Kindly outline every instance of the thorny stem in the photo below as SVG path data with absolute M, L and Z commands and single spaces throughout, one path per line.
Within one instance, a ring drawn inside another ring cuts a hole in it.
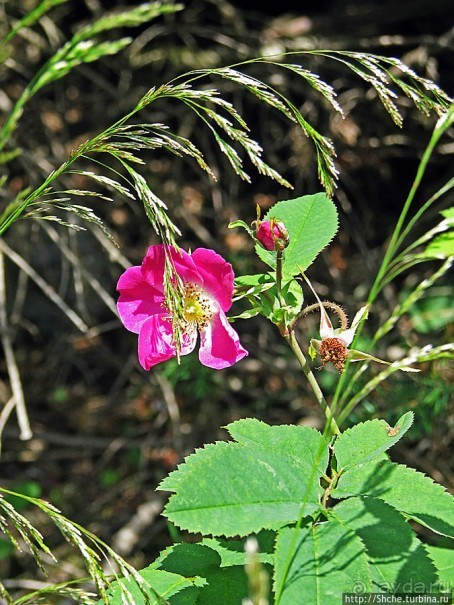
M 348 321 L 347 316 L 344 310 L 340 306 L 333 302 L 329 301 L 323 301 L 319 304 L 318 302 L 307 306 L 303 309 L 300 312 L 294 319 L 291 325 L 293 326 L 301 319 L 311 312 L 316 311 L 320 309 L 320 304 L 325 308 L 335 312 L 338 316 L 340 323 L 340 330 L 346 330 L 348 326 Z
M 317 401 L 326 416 L 328 429 L 332 435 L 339 435 L 340 431 L 332 412 L 314 375 L 308 364 L 307 360 L 297 341 L 293 327 L 297 320 L 312 309 L 307 306 L 300 314 L 281 331 L 300 364 L 305 376 L 311 387 Z M 283 250 L 278 249 L 276 257 L 276 282 L 278 298 L 282 307 L 285 303 L 281 293 Z M 334 303 L 326 303 L 329 307 L 334 309 L 339 315 L 342 326 L 347 325 L 347 318 L 343 310 Z
M 340 434 L 339 428 L 335 420 L 332 412 L 326 400 L 314 375 L 308 364 L 305 356 L 301 349 L 295 336 L 294 330 L 290 330 L 285 337 L 290 347 L 298 360 L 320 406 L 323 410 L 326 416 L 331 434 L 336 435 Z

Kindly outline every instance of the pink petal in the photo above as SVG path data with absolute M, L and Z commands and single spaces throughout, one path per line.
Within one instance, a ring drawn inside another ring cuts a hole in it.
M 238 335 L 231 326 L 222 310 L 213 316 L 210 325 L 200 333 L 201 339 L 199 354 L 199 358 L 201 363 L 206 366 L 215 369 L 221 369 L 229 367 L 249 354 L 240 344 Z
M 276 218 L 271 218 L 271 220 L 260 222 L 256 232 L 256 239 L 269 251 L 281 250 L 287 246 L 289 239 L 288 233 L 283 222 L 275 219 Z
M 141 366 L 146 370 L 159 363 L 174 357 L 176 353 L 172 333 L 172 325 L 170 321 L 158 315 L 153 315 L 146 320 L 142 325 L 139 335 L 138 342 L 138 355 Z
M 139 334 L 138 345 L 138 355 L 141 366 L 146 370 L 148 370 L 155 365 L 176 356 L 176 349 L 173 339 L 172 322 L 164 315 L 153 315 L 143 323 Z M 193 333 L 185 335 L 181 347 L 180 354 L 185 355 L 191 352 L 195 347 L 197 336 L 196 329 Z
M 183 250 L 178 251 L 171 246 L 167 246 L 160 244 L 148 248 L 146 255 L 142 263 L 142 271 L 144 279 L 150 284 L 163 289 L 164 287 L 164 271 L 166 259 L 173 263 L 176 272 L 183 281 L 194 283 L 201 285 L 202 280 L 190 255 Z
M 135 266 L 127 269 L 120 277 L 117 284 L 117 289 L 120 293 L 117 305 L 118 312 L 125 327 L 129 330 L 138 334 L 143 323 L 149 316 L 163 313 L 164 298 L 162 292 L 145 281 L 140 267 Z
M 231 264 L 224 260 L 222 257 L 212 250 L 203 248 L 197 248 L 191 255 L 198 272 L 203 280 L 203 289 L 217 301 L 224 312 L 228 311 L 232 304 L 234 274 Z

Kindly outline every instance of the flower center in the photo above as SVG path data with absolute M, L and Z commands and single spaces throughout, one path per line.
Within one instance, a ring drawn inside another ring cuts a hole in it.
M 319 353 L 323 366 L 330 361 L 338 371 L 339 373 L 343 372 L 348 352 L 347 347 L 343 340 L 336 338 L 324 338 L 320 345 Z
M 207 327 L 213 314 L 212 302 L 209 297 L 206 296 L 201 288 L 195 284 L 191 283 L 186 283 L 183 304 L 184 304 L 183 313 L 184 319 L 187 323 L 187 327 L 192 328 L 196 327 L 200 330 Z

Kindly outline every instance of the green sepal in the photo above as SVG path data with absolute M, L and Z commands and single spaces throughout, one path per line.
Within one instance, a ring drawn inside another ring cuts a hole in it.
M 355 349 L 348 349 L 348 358 L 350 362 L 363 361 L 374 361 L 386 365 L 396 365 L 396 361 L 392 363 Z M 420 372 L 420 370 L 416 368 L 404 366 L 399 367 L 399 370 L 406 372 Z
M 308 349 L 308 353 L 311 359 L 314 360 L 317 356 L 319 352 L 319 347 L 320 341 L 314 340 L 316 339 L 310 339 L 310 344 Z
M 245 229 L 250 236 L 254 239 L 255 239 L 255 237 L 254 233 L 248 224 L 241 220 L 236 220 L 229 223 L 228 226 L 229 229 L 236 228 L 241 228 Z

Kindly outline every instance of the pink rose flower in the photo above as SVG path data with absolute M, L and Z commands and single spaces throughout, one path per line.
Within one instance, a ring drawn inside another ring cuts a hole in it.
M 172 317 L 167 308 L 164 287 L 164 269 L 166 258 L 170 259 L 183 283 L 183 320 L 181 341 L 179 345 L 180 355 L 186 355 L 195 349 L 198 332 L 200 337 L 199 359 L 203 365 L 216 369 L 221 369 L 231 366 L 249 353 L 241 346 L 237 334 L 230 325 L 225 314 L 230 308 L 232 303 L 234 274 L 231 265 L 212 250 L 200 248 L 189 254 L 183 250 L 179 252 L 170 246 L 156 245 L 149 248 L 141 266 L 130 267 L 120 276 L 117 286 L 120 295 L 117 306 L 120 317 L 125 327 L 138 335 L 138 355 L 140 364 L 146 370 L 159 363 L 176 356 L 177 350 L 173 335 Z
M 264 247 L 266 249 L 270 251 L 274 251 L 278 249 L 283 249 L 286 247 L 289 238 L 288 233 L 283 223 L 274 219 L 261 222 L 258 222 L 258 227 L 256 233 L 256 238 Z

